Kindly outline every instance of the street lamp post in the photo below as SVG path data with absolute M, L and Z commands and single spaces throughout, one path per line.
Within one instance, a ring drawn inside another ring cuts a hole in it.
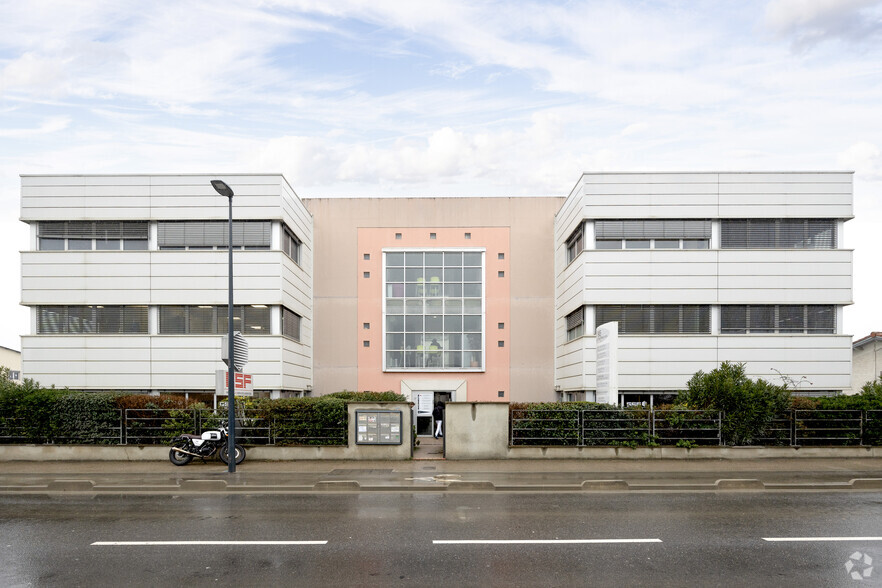
M 211 184 L 217 193 L 228 198 L 229 203 L 228 244 L 228 272 L 229 276 L 228 287 L 228 413 L 228 473 L 236 473 L 235 422 L 235 380 L 234 349 L 234 314 L 233 305 L 234 301 L 233 292 L 233 229 L 232 214 L 233 190 L 224 182 L 220 180 L 211 180 Z

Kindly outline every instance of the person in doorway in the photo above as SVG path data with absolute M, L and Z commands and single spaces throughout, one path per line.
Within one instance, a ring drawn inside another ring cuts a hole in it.
M 443 436 L 443 430 L 442 430 L 444 414 L 444 402 L 440 402 L 435 405 L 432 414 L 433 418 L 436 424 L 436 429 L 433 435 L 436 439 Z

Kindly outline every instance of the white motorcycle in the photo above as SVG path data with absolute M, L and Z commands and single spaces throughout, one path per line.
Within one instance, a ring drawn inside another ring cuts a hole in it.
M 229 453 L 227 427 L 222 426 L 217 429 L 206 431 L 200 435 L 190 434 L 183 434 L 176 437 L 172 440 L 172 447 L 169 453 L 169 458 L 172 464 L 179 466 L 186 465 L 196 457 L 204 460 L 217 455 L 224 464 L 229 464 Z M 235 444 L 235 464 L 240 464 L 245 458 L 246 452 L 243 446 Z

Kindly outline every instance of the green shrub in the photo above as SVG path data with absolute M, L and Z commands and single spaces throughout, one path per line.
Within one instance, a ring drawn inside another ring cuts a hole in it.
M 790 392 L 783 387 L 772 384 L 762 379 L 752 380 L 745 375 L 744 364 L 725 362 L 707 374 L 700 370 L 687 382 L 688 389 L 678 394 L 678 402 L 694 410 L 717 410 L 723 412 L 722 433 L 724 443 L 732 445 L 750 445 L 763 436 L 776 417 L 786 412 L 791 406 Z
M 121 427 L 120 412 L 114 406 L 115 395 L 104 393 L 87 393 L 79 392 L 63 394 L 54 397 L 51 405 L 52 409 L 51 424 L 52 437 L 56 443 L 97 444 L 118 444 L 121 440 L 120 425 Z

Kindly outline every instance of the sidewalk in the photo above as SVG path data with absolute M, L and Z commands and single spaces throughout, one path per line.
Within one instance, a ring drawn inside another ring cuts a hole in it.
M 244 461 L 232 475 L 220 461 L 204 463 L 197 460 L 184 467 L 176 467 L 167 462 L 0 462 L 0 494 L 69 492 L 99 494 L 177 494 L 191 492 L 267 493 L 356 492 L 431 492 L 470 491 L 474 492 L 709 491 L 749 490 L 758 491 L 882 491 L 882 458 L 825 459 L 670 460 L 504 460 L 448 461 L 437 458 L 411 461 Z M 428 443 L 424 449 L 434 451 Z

